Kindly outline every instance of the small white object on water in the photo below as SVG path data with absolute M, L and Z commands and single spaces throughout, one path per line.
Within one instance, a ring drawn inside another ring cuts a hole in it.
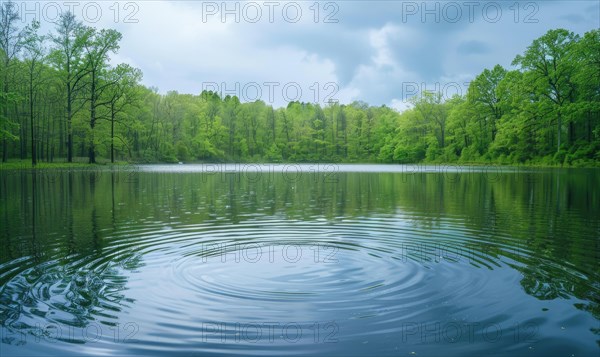
M 184 163 L 182 162 L 178 162 L 178 164 L 182 165 Z

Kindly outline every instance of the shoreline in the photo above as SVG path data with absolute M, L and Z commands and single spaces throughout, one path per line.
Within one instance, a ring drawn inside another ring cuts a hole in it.
M 511 164 L 492 162 L 487 163 L 479 162 L 428 162 L 406 163 L 359 162 L 252 162 L 219 162 L 191 161 L 189 162 L 184 162 L 183 165 L 371 165 L 394 166 L 417 167 L 454 167 L 458 168 L 465 167 L 472 167 L 533 168 L 556 169 L 600 169 L 600 162 L 590 165 L 552 165 L 533 163 L 517 163 Z M 42 162 L 33 167 L 30 161 L 19 160 L 0 163 L 0 171 L 19 170 L 35 170 L 74 169 L 84 169 L 122 167 L 132 165 L 179 165 L 179 163 L 165 162 L 132 162 L 120 161 L 113 163 L 107 162 L 103 162 L 92 164 L 81 162 Z

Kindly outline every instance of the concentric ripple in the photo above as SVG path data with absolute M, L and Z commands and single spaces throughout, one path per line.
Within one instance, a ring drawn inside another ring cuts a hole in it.
M 574 209 L 550 215 L 528 195 L 520 205 L 494 206 L 488 201 L 480 202 L 490 191 L 513 183 L 486 183 L 476 189 L 448 187 L 437 181 L 422 193 L 420 183 L 400 180 L 395 172 L 385 175 L 348 173 L 335 184 L 321 187 L 312 181 L 244 183 L 212 176 L 205 180 L 192 173 L 149 172 L 140 173 L 137 181 L 125 182 L 105 173 L 95 183 L 92 194 L 87 183 L 64 177 L 54 182 L 58 189 L 70 180 L 86 199 L 78 203 L 74 196 L 65 208 L 38 207 L 37 228 L 28 232 L 19 227 L 1 237 L 6 248 L 0 267 L 0 302 L 3 350 L 16 354 L 57 353 L 69 355 L 71 345 L 81 346 L 82 354 L 141 354 L 288 355 L 292 354 L 397 355 L 436 355 L 442 348 L 448 355 L 487 354 L 495 351 L 547 355 L 543 342 L 563 352 L 593 352 L 598 332 L 589 329 L 598 324 L 599 277 L 597 271 L 599 221 Z M 463 197 L 477 197 L 472 207 L 455 203 Z M 530 223 L 512 219 L 515 212 L 530 216 Z M 572 241 L 560 241 L 560 234 L 568 234 Z M 561 341 L 562 350 L 548 341 Z M 553 231 L 543 224 L 552 219 Z M 442 195 L 451 202 L 442 207 Z

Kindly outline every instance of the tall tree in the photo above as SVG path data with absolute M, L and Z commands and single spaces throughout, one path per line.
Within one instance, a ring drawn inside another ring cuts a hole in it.
M 119 42 L 123 36 L 119 32 L 113 29 L 103 29 L 99 31 L 95 29 L 90 29 L 88 41 L 84 42 L 85 61 L 87 72 L 86 80 L 88 85 L 87 92 L 87 100 L 89 104 L 89 120 L 90 132 L 88 158 L 90 163 L 96 163 L 96 156 L 94 131 L 97 119 L 97 113 L 98 107 L 107 105 L 109 102 L 100 100 L 104 92 L 118 83 L 118 78 L 110 78 L 107 74 L 109 55 L 116 52 L 119 48 Z
M 18 5 L 10 1 L 0 4 L 0 56 L 3 66 L 2 70 L 3 74 L 2 78 L 3 82 L 0 100 L 2 107 L 0 114 L 0 119 L 1 123 L 0 130 L 0 136 L 2 140 L 2 162 L 6 162 L 7 158 L 8 144 L 8 139 L 15 139 L 16 137 L 12 135 L 10 130 L 15 124 L 9 117 L 9 104 L 14 96 L 10 91 L 10 85 L 11 79 L 9 75 L 11 72 L 11 68 L 20 51 L 22 46 L 23 32 L 19 29 L 18 24 L 20 18 L 18 10 Z
M 56 26 L 56 34 L 50 35 L 55 46 L 51 57 L 60 74 L 65 89 L 66 101 L 67 161 L 72 163 L 73 155 L 73 141 L 72 120 L 74 116 L 82 107 L 75 105 L 77 99 L 83 88 L 84 84 L 83 79 L 88 72 L 86 60 L 84 62 L 84 49 L 91 36 L 92 29 L 84 26 L 71 12 L 65 12 L 61 14 Z
M 37 157 L 35 129 L 35 122 L 34 124 L 36 99 L 45 57 L 44 37 L 38 34 L 40 23 L 34 20 L 25 30 L 25 34 L 23 44 L 25 55 L 25 62 L 27 66 L 28 78 L 29 105 L 31 145 L 31 155 L 32 165 L 35 166 L 37 162 Z
M 114 149 L 115 125 L 118 121 L 117 116 L 125 110 L 128 106 L 132 105 L 139 100 L 139 95 L 138 84 L 142 77 L 142 72 L 138 69 L 132 67 L 126 64 L 120 64 L 115 68 L 108 71 L 106 77 L 106 82 L 111 84 L 105 92 L 105 96 L 102 100 L 105 105 L 108 109 L 108 114 L 111 127 L 110 132 L 110 151 L 111 163 L 114 163 Z
M 478 110 L 482 113 L 481 117 L 484 121 L 483 125 L 485 129 L 484 135 L 490 135 L 490 138 L 484 141 L 487 143 L 494 141 L 497 131 L 496 124 L 502 115 L 502 110 L 501 103 L 505 98 L 502 91 L 498 91 L 498 85 L 505 76 L 507 72 L 502 66 L 496 65 L 492 70 L 486 69 L 470 83 L 467 94 L 467 98 L 469 102 L 478 106 Z
M 575 55 L 578 65 L 575 77 L 579 93 L 578 99 L 577 114 L 581 117 L 584 124 L 584 137 L 586 141 L 592 142 L 595 129 L 600 137 L 600 36 L 600 29 L 595 29 L 586 33 L 581 39 L 575 49 Z
M 579 37 L 575 34 L 563 29 L 549 30 L 545 35 L 533 41 L 523 55 L 517 55 L 512 65 L 518 65 L 524 70 L 530 71 L 532 80 L 529 84 L 531 89 L 532 93 L 541 95 L 552 103 L 555 109 L 556 123 L 557 153 L 561 148 L 563 124 L 563 108 L 567 103 L 575 101 L 575 86 L 572 80 L 576 66 L 574 59 L 574 45 Z M 570 122 L 569 129 L 569 137 L 573 129 Z
M 443 149 L 445 147 L 446 123 L 447 114 L 442 104 L 442 94 L 424 90 L 421 96 L 414 96 L 411 100 L 416 110 L 427 124 L 433 125 L 436 129 L 435 131 L 439 130 L 436 135 L 439 142 L 439 147 Z

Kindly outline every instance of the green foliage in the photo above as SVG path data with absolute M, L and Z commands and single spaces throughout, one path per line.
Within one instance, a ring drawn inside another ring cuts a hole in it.
M 176 151 L 172 144 L 167 142 L 163 144 L 163 147 L 161 151 L 160 161 L 168 163 L 176 163 L 180 160 L 178 160 Z
M 181 161 L 186 161 L 189 159 L 190 155 L 188 148 L 182 141 L 179 141 L 176 145 L 176 155 L 178 160 Z
M 282 154 L 280 149 L 274 142 L 270 147 L 265 154 L 265 158 L 267 161 L 277 163 L 282 161 Z
M 331 103 L 327 105 L 292 102 L 285 108 L 273 108 L 261 101 L 243 103 L 235 96 L 223 96 L 207 90 L 199 94 L 183 94 L 173 91 L 161 95 L 157 89 L 141 86 L 142 72 L 125 64 L 111 65 L 110 56 L 120 48 L 121 34 L 115 30 L 86 27 L 70 13 L 62 13 L 53 32 L 46 36 L 38 35 L 39 25 L 33 23 L 20 32 L 18 14 L 5 6 L 3 11 L 11 13 L 11 22 L 2 25 L 12 38 L 0 50 L 0 139 L 3 145 L 2 159 L 28 158 L 35 150 L 39 161 L 88 156 L 93 163 L 96 155 L 105 159 L 147 162 L 210 161 L 269 162 L 296 162 L 475 163 L 594 166 L 600 162 L 600 30 L 593 30 L 580 36 L 563 29 L 552 30 L 534 41 L 523 54 L 514 59 L 515 70 L 508 70 L 499 65 L 483 70 L 470 84 L 466 95 L 443 98 L 441 93 L 426 91 L 409 99 L 411 107 L 401 113 L 386 106 L 375 107 L 359 101 L 348 104 Z
M 440 161 L 442 154 L 442 150 L 439 146 L 439 144 L 437 138 L 433 137 L 429 137 L 425 160 L 428 162 L 435 162 Z

